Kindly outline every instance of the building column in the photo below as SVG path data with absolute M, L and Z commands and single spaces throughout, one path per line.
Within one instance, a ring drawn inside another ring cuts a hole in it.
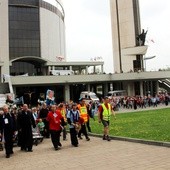
M 88 74 L 88 66 L 86 66 L 85 74 Z
M 69 102 L 70 100 L 70 89 L 69 84 L 65 84 L 64 88 L 65 94 L 64 92 L 65 96 L 66 97 L 64 97 L 66 102 Z
M 0 3 L 0 17 L 1 15 L 0 20 L 0 59 L 1 65 L 2 63 L 0 70 L 1 68 L 1 75 L 7 74 L 5 75 L 9 75 L 10 73 L 9 64 L 10 66 L 9 59 L 9 25 L 8 8 L 8 1 L 6 0 L 1 0 Z M 3 76 L 2 77 L 0 82 L 3 82 Z
M 103 65 L 101 65 L 101 73 L 103 73 Z
M 87 91 L 91 91 L 90 88 L 90 84 L 87 84 Z
M 154 95 L 153 88 L 153 81 L 150 81 L 150 92 L 152 93 L 149 93 L 153 96 Z
M 79 74 L 82 74 L 82 71 L 80 66 L 79 69 Z
M 109 88 L 108 86 L 109 84 L 108 83 L 104 83 L 103 86 L 103 95 L 106 96 L 107 96 Z
M 143 91 L 143 81 L 140 81 L 140 96 L 144 96 Z
M 93 73 L 96 73 L 96 66 L 94 66 Z
M 126 92 L 127 90 L 127 95 L 130 96 L 134 96 L 135 92 L 134 91 L 134 83 L 132 82 L 127 82 L 125 87 L 124 85 Z
M 155 90 L 156 94 L 159 94 L 159 82 L 158 81 L 154 82 L 156 83 L 156 92 Z
M 72 66 L 69 66 L 69 70 L 72 70 Z
M 48 66 L 48 71 L 47 75 L 50 75 L 51 67 L 52 66 Z

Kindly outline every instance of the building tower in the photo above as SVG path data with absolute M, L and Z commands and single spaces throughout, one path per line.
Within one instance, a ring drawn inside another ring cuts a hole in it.
M 135 71 L 141 71 L 144 69 L 143 66 L 143 56 L 146 52 L 148 47 L 144 45 L 144 40 L 146 35 L 146 31 L 144 30 L 145 35 L 141 33 L 140 17 L 139 6 L 139 0 L 110 0 L 111 14 L 112 31 L 113 53 L 114 71 L 118 73 L 124 72 Z M 136 38 L 140 35 L 144 35 L 144 39 Z
M 27 73 L 30 75 L 47 75 L 47 62 L 56 62 L 58 56 L 65 56 L 65 31 L 64 14 L 64 10 L 60 1 L 61 0 L 56 0 L 56 5 L 47 2 L 42 0 L 0 0 L 0 71 L 1 75 L 9 74 L 12 75 L 21 75 Z

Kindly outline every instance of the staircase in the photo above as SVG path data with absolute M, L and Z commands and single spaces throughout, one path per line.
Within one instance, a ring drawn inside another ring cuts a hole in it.
M 168 79 L 164 79 L 162 80 L 158 80 L 159 84 L 159 87 L 165 89 L 169 94 L 170 92 L 170 80 Z

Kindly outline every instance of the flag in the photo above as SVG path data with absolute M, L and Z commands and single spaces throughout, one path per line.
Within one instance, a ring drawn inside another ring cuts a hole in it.
M 21 97 L 17 98 L 14 100 L 14 104 L 24 104 L 24 99 L 22 95 Z

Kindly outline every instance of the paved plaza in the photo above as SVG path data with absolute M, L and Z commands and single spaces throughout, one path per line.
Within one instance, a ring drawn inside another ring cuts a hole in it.
M 137 143 L 127 142 L 113 140 L 109 142 L 108 141 L 104 141 L 100 138 L 95 137 L 91 137 L 91 140 L 89 142 L 84 139 L 79 141 L 79 147 L 75 148 L 70 145 L 69 134 L 68 135 L 68 141 L 62 141 L 63 146 L 60 150 L 56 151 L 52 148 L 51 139 L 44 139 L 44 141 L 37 146 L 34 146 L 32 153 L 20 151 L 20 148 L 16 147 L 14 149 L 15 153 L 9 159 L 5 158 L 4 152 L 0 152 L 0 166 L 2 170 L 48 170 L 74 170 L 95 170 L 133 170 L 170 170 L 170 148 L 141 144 Z

